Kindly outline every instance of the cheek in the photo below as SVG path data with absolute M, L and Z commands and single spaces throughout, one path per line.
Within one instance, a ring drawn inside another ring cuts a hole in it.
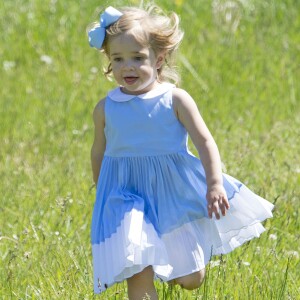
M 116 70 L 117 68 L 116 64 L 113 62 L 111 62 L 111 66 L 112 70 Z
M 155 72 L 156 70 L 156 69 L 149 65 L 144 65 L 139 68 L 141 73 L 150 74 Z
M 112 74 L 114 78 L 117 82 L 119 82 L 121 75 L 120 77 L 120 72 L 119 72 L 115 69 L 113 67 L 112 72 Z
M 111 66 L 113 74 L 117 75 L 120 71 L 120 69 L 116 64 L 112 64 Z

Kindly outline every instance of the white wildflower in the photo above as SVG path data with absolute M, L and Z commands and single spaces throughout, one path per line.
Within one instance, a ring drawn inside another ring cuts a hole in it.
M 24 257 L 28 259 L 31 255 L 31 252 L 27 251 L 24 253 Z
M 210 267 L 212 268 L 220 265 L 220 260 L 215 260 L 217 261 L 210 261 Z
M 294 250 L 290 251 L 287 251 L 287 255 L 290 256 L 294 257 L 295 259 L 299 259 L 299 252 L 297 251 L 292 251 Z
M 235 32 L 237 29 L 239 25 L 241 17 L 242 11 L 240 6 L 238 2 L 230 1 L 213 0 L 212 4 L 213 14 L 216 22 L 220 27 L 221 28 L 229 32 Z
M 72 131 L 73 135 L 79 135 L 81 133 L 80 130 L 75 129 Z
M 28 235 L 29 231 L 26 227 L 23 231 L 24 236 L 25 235 Z
M 41 55 L 40 58 L 41 61 L 49 65 L 53 63 L 53 59 L 51 57 L 47 55 Z
M 242 262 L 242 264 L 246 266 L 250 266 L 250 263 L 248 262 Z
M 96 74 L 98 73 L 98 68 L 96 67 L 92 67 L 90 70 L 91 73 Z
M 16 66 L 16 62 L 14 61 L 3 61 L 3 69 L 6 71 L 8 71 L 12 69 Z
M 277 240 L 277 235 L 273 234 L 270 234 L 269 237 L 269 239 L 273 240 Z

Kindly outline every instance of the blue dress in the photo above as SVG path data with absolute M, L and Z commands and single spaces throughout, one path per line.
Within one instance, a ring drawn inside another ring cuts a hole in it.
M 124 280 L 141 271 L 149 265 L 153 266 L 155 276 L 165 281 L 171 280 L 203 269 L 213 255 L 229 252 L 251 239 L 260 235 L 264 230 L 261 222 L 272 216 L 272 204 L 255 194 L 239 181 L 227 174 L 223 174 L 224 185 L 230 204 L 230 208 L 226 216 L 218 220 L 208 218 L 206 195 L 206 183 L 205 174 L 201 161 L 189 152 L 187 145 L 188 137 L 186 130 L 175 116 L 172 104 L 172 90 L 174 86 L 168 83 L 164 83 L 146 94 L 136 96 L 122 93 L 119 87 L 108 93 L 105 104 L 105 124 L 106 148 L 100 172 L 93 214 L 91 232 L 94 272 L 94 293 L 100 293 L 113 284 Z

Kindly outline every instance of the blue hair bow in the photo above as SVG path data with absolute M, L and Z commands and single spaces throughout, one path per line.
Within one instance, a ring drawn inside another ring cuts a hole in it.
M 88 32 L 89 42 L 90 46 L 99 49 L 101 49 L 102 46 L 105 38 L 106 32 L 106 28 L 118 20 L 122 15 L 122 13 L 114 8 L 110 6 L 110 7 L 106 8 L 103 14 L 101 14 L 100 19 L 100 25 L 92 29 Z

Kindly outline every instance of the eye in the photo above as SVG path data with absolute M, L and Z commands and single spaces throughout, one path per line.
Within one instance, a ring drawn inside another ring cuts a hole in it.
M 133 58 L 137 61 L 141 61 L 144 60 L 144 57 L 142 56 L 136 56 Z
M 114 62 L 121 62 L 122 60 L 122 58 L 120 57 L 115 57 L 111 60 Z

